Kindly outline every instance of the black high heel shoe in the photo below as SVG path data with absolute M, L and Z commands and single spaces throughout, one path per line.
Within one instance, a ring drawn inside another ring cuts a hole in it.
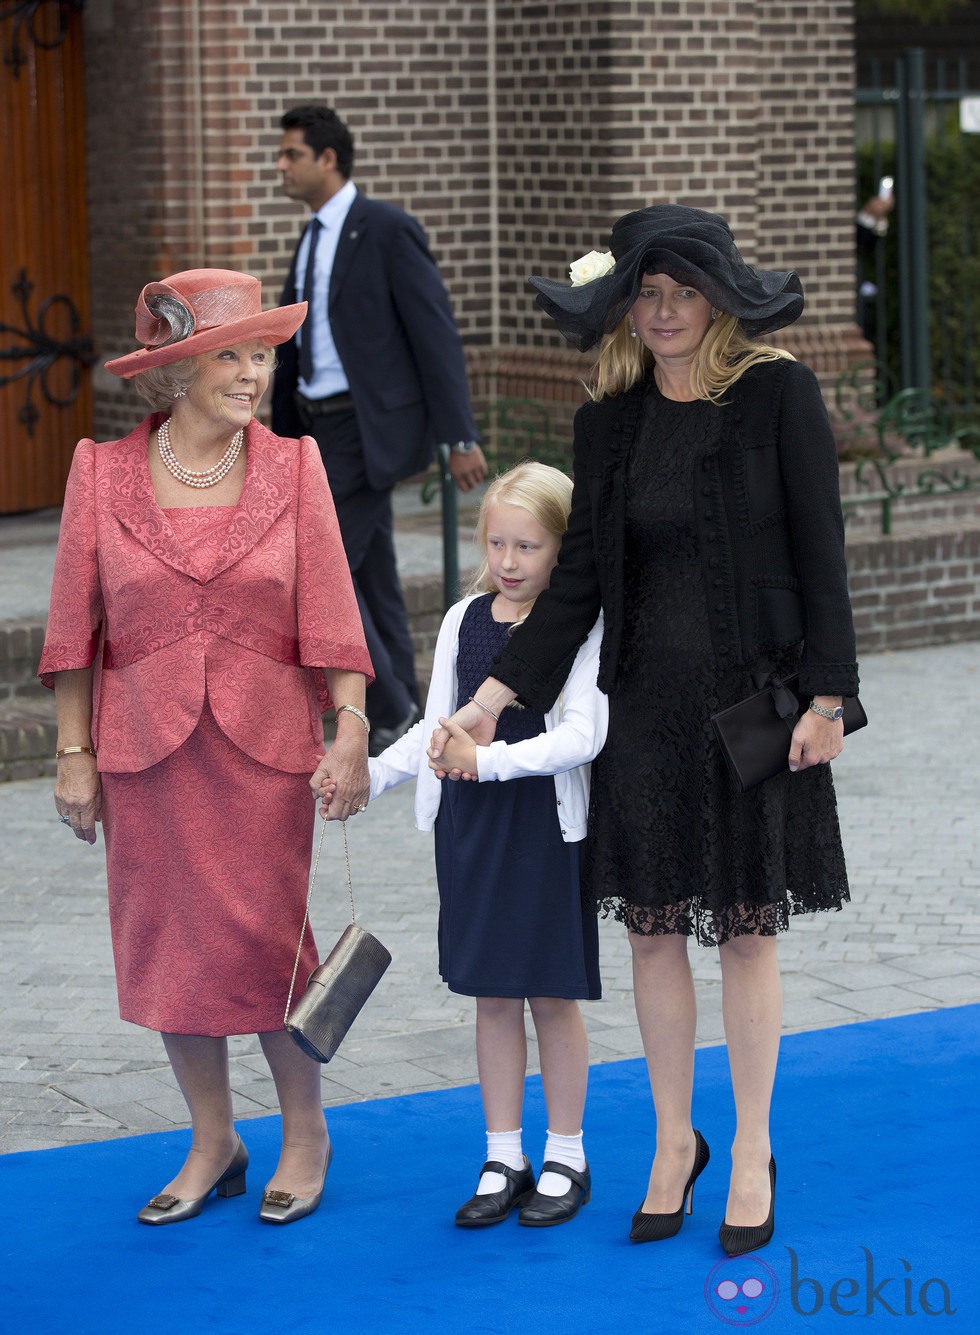
M 695 1182 L 709 1162 L 710 1156 L 709 1147 L 699 1131 L 695 1130 L 696 1151 L 693 1168 L 684 1188 L 681 1206 L 673 1213 L 647 1213 L 640 1209 L 634 1214 L 629 1236 L 633 1242 L 646 1242 L 664 1240 L 677 1234 L 682 1227 L 685 1204 L 687 1214 L 693 1213 L 693 1190 Z
M 770 1156 L 769 1173 L 771 1192 L 771 1201 L 767 1218 L 762 1224 L 754 1226 L 740 1226 L 730 1225 L 724 1220 L 719 1230 L 719 1239 L 724 1250 L 730 1256 L 737 1256 L 753 1252 L 769 1243 L 774 1233 L 774 1201 L 776 1177 L 776 1166 L 774 1157 Z

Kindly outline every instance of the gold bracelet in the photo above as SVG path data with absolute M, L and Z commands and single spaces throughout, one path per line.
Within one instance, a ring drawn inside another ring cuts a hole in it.
M 87 745 L 79 745 L 77 746 L 70 746 L 58 749 L 55 754 L 55 759 L 58 760 L 67 755 L 76 754 L 87 754 L 95 757 L 97 752 Z
M 371 727 L 370 722 L 366 714 L 357 707 L 350 704 L 343 704 L 336 708 L 336 712 L 337 716 L 341 712 L 350 712 L 360 719 L 364 726 L 366 733 L 370 734 Z

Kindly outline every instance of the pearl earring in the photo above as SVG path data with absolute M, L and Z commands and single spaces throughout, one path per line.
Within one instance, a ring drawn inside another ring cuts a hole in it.
M 721 312 L 715 308 L 711 308 L 711 319 L 716 320 L 720 316 Z
M 632 315 L 630 318 L 630 337 L 634 339 L 637 337 L 637 333 L 634 321 Z

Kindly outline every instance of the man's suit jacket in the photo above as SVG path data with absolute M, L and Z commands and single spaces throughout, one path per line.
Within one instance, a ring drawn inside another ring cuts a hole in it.
M 470 406 L 464 354 L 444 285 L 420 225 L 400 208 L 357 194 L 345 221 L 333 264 L 328 293 L 314 294 L 314 318 L 328 312 L 332 335 L 349 383 L 363 449 L 367 478 L 373 489 L 385 489 L 429 466 L 436 444 L 478 438 Z M 292 399 L 299 378 L 296 339 L 280 346 L 272 400 L 272 428 L 281 435 L 299 435 L 304 427 Z M 282 299 L 285 305 L 295 301 L 295 253 Z
M 245 753 L 269 767 L 292 773 L 311 772 L 323 750 L 321 711 L 330 705 L 323 667 L 372 673 L 331 497 L 315 441 L 279 439 L 254 420 L 246 430 L 247 470 L 239 505 L 229 508 L 220 558 L 204 579 L 155 500 L 147 462 L 148 436 L 162 418 L 154 414 L 123 440 L 97 444 L 86 438 L 77 446 L 66 490 L 46 638 L 39 669 L 44 685 L 53 686 L 52 673 L 94 665 L 92 735 L 101 771 L 135 772 L 148 768 L 176 750 L 194 730 L 206 699 L 221 730 Z

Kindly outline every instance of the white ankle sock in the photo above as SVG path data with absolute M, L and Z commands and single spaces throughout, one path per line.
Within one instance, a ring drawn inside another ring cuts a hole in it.
M 549 1130 L 544 1151 L 543 1162 L 550 1161 L 566 1165 L 581 1172 L 586 1166 L 583 1143 L 583 1132 L 573 1136 L 555 1134 Z M 537 1183 L 537 1191 L 544 1196 L 560 1196 L 565 1194 L 571 1185 L 569 1179 L 551 1171 L 542 1173 Z
M 524 1166 L 524 1159 L 521 1137 L 523 1131 L 519 1128 L 514 1131 L 492 1133 L 487 1131 L 487 1159 L 503 1163 L 516 1171 L 520 1171 Z M 503 1190 L 507 1185 L 507 1179 L 501 1174 L 494 1172 L 485 1172 L 481 1176 L 476 1195 L 489 1194 Z

